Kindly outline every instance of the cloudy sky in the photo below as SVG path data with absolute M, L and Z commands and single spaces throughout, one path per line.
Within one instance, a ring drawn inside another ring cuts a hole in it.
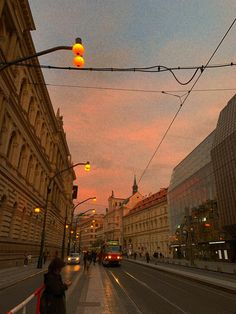
M 90 173 L 84 173 L 81 167 L 75 169 L 77 176 L 76 183 L 79 187 L 78 202 L 92 196 L 97 196 L 97 209 L 102 212 L 107 206 L 107 199 L 114 189 L 115 196 L 125 198 L 131 196 L 134 174 L 139 182 L 139 191 L 144 195 L 157 192 L 160 188 L 168 186 L 173 168 L 184 158 L 215 128 L 219 113 L 236 91 L 235 81 L 236 67 L 206 69 L 186 101 L 165 139 L 157 150 L 158 145 L 180 105 L 180 101 L 196 80 L 197 76 L 187 85 L 180 85 L 170 72 L 154 73 L 132 72 L 95 72 L 87 71 L 43 70 L 45 79 L 55 112 L 59 107 L 64 123 L 64 127 L 73 162 L 91 161 L 92 169 Z M 97 68 L 112 67 L 120 68 L 143 67 L 158 65 L 169 67 L 205 65 L 235 18 L 236 14 L 236 1 L 228 0 L 66 0 L 29 0 L 36 28 L 32 35 L 37 51 L 60 45 L 73 45 L 75 37 L 81 37 L 85 48 L 85 67 Z M 210 64 L 214 65 L 235 62 L 236 24 L 224 40 Z M 45 65 L 72 66 L 73 54 L 69 51 L 60 51 L 39 58 L 40 63 Z M 181 82 L 189 81 L 195 70 L 180 70 L 174 73 Z M 81 212 L 93 205 L 87 203 L 78 208 Z M 145 173 L 143 173 L 156 149 L 157 151 Z

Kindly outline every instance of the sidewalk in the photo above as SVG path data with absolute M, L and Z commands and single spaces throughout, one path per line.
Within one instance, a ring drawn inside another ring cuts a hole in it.
M 0 270 L 0 290 L 2 290 L 9 287 L 14 285 L 20 282 L 36 275 L 42 273 L 46 271 L 48 266 L 48 263 L 44 264 L 42 269 L 38 269 L 36 263 L 32 263 L 26 266 L 18 266 L 9 268 L 1 269 Z

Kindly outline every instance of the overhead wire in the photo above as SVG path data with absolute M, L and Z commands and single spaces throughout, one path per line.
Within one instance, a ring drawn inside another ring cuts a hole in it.
M 192 81 L 199 71 L 202 73 L 206 68 L 212 69 L 216 68 L 231 67 L 236 65 L 234 62 L 229 62 L 231 63 L 206 66 L 200 66 L 168 67 L 161 65 L 156 65 L 147 67 L 115 68 L 110 67 L 108 68 L 97 68 L 89 67 L 91 68 L 85 67 L 81 68 L 60 66 L 45 65 L 30 63 L 16 63 L 15 66 L 20 66 L 38 68 L 58 70 L 86 71 L 103 72 L 136 72 L 155 73 L 159 73 L 169 71 L 177 82 L 181 85 L 187 85 Z M 185 82 L 180 81 L 174 72 L 178 70 L 195 70 L 191 77 Z M 8 64 L 7 62 L 1 62 L 0 65 L 4 66 Z
M 160 90 L 153 90 L 124 88 L 119 88 L 92 86 L 78 85 L 64 84 L 38 83 L 33 82 L 35 83 L 30 83 L 28 84 L 37 85 L 43 85 L 51 87 L 61 87 L 74 88 L 89 89 L 102 90 L 115 91 L 134 92 L 154 93 L 161 93 L 165 94 L 166 92 L 173 93 L 181 93 L 190 91 L 188 90 L 164 90 L 166 91 Z M 211 92 L 224 91 L 231 91 L 236 90 L 236 86 L 235 88 L 218 88 L 200 89 L 196 89 L 192 92 L 206 92 L 213 91 Z
M 236 18 L 235 18 L 226 32 L 220 41 L 216 48 L 211 55 L 206 64 L 202 69 L 200 73 L 190 89 L 187 94 L 182 101 L 181 96 L 178 96 L 181 102 L 179 107 L 173 118 L 170 123 L 161 139 L 161 140 L 154 151 L 154 152 L 151 157 L 141 175 L 138 181 L 138 185 L 140 183 L 149 166 L 156 154 L 167 135 L 170 129 L 184 105 L 190 94 L 196 85 L 203 73 L 206 68 L 213 58 L 219 48 L 228 34 L 231 29 L 235 23 L 236 19 Z

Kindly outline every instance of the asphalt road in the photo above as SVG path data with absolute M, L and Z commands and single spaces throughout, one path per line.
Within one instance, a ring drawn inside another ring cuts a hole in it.
M 134 314 L 138 313 L 149 314 L 212 314 L 236 314 L 236 296 L 232 294 L 186 279 L 137 264 L 124 261 L 121 267 L 105 267 L 97 265 L 95 266 L 98 274 L 97 281 L 91 283 L 103 290 L 107 309 L 103 314 Z M 66 266 L 63 271 L 63 278 L 73 281 L 72 285 L 66 293 L 68 314 L 86 313 L 90 313 L 86 308 L 89 304 L 83 301 L 87 300 L 87 295 L 91 286 L 90 275 L 83 271 L 81 265 Z M 0 291 L 0 313 L 4 314 L 27 297 L 43 283 L 43 273 L 20 282 L 15 285 Z M 27 313 L 31 314 L 35 313 L 35 304 L 33 301 L 27 309 Z M 95 295 L 93 301 L 100 301 Z M 93 313 L 98 313 L 94 307 Z M 97 286 L 98 281 L 102 284 Z
M 122 313 L 126 313 L 169 314 L 236 314 L 236 299 L 235 295 L 224 292 L 193 281 L 188 280 L 153 269 L 124 261 L 121 267 L 117 268 L 114 267 L 106 268 L 106 272 L 112 283 L 119 298 L 121 304 L 124 309 Z

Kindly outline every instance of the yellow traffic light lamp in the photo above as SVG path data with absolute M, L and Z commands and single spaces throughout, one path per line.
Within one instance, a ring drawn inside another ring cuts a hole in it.
M 74 65 L 77 67 L 82 67 L 84 64 L 83 53 L 84 55 L 84 47 L 83 47 L 81 38 L 76 38 L 76 43 L 73 45 L 72 50 L 75 54 L 76 56 L 74 58 Z
M 91 168 L 90 162 L 88 162 L 85 164 L 85 168 L 84 168 L 86 172 L 88 172 L 92 169 Z

